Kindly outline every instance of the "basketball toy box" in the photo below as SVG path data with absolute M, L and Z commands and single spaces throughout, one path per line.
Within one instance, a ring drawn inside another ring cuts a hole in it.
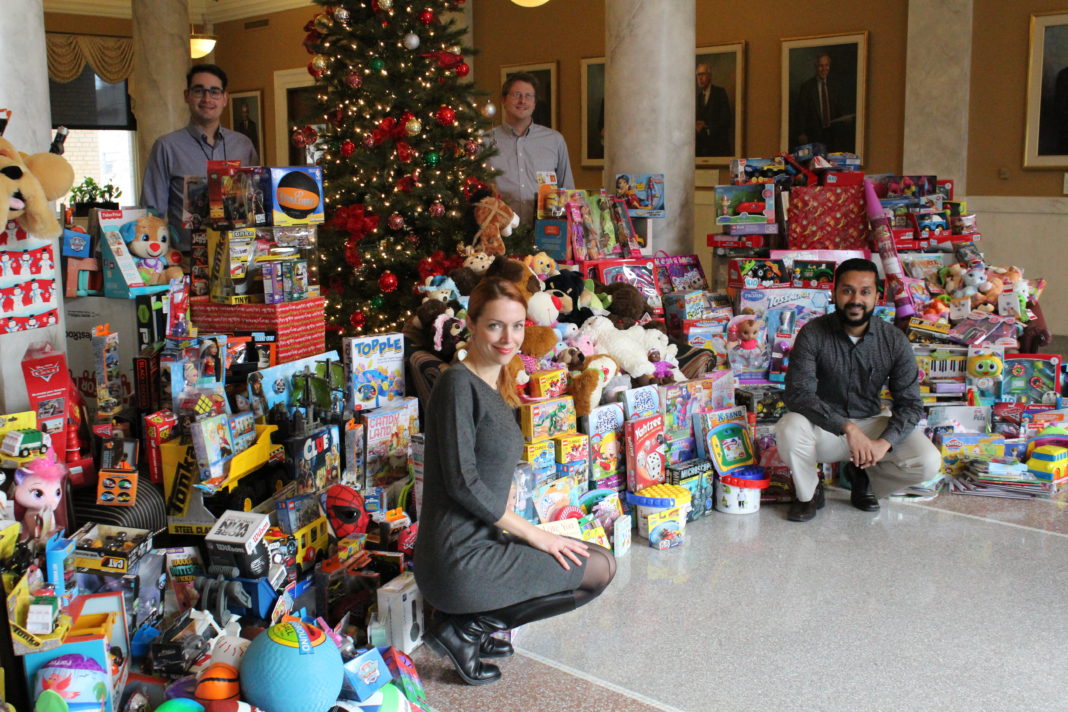
M 370 410 L 397 401 L 404 396 L 405 387 L 404 372 L 404 352 L 403 335 L 398 332 L 360 337 L 346 337 L 343 341 L 343 359 L 345 370 L 348 405 L 355 411 Z
M 272 217 L 272 226 L 289 226 L 324 223 L 324 204 L 322 170 L 319 166 L 300 167 L 271 168 L 270 194 L 273 202 Z

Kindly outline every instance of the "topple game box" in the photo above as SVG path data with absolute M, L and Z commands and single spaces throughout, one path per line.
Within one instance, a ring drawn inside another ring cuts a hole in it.
M 347 397 L 349 406 L 355 411 L 365 411 L 383 406 L 404 396 L 404 355 L 403 336 L 399 332 L 359 337 L 348 337 L 343 340 L 343 358 L 347 380 Z

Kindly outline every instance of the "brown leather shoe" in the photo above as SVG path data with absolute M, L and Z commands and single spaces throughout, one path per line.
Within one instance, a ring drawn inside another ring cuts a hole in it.
M 812 497 L 809 501 L 803 501 L 795 500 L 790 507 L 787 518 L 790 521 L 801 522 L 805 522 L 809 521 L 815 517 L 818 510 L 825 506 L 825 497 L 822 483 L 818 483 L 815 491 Z

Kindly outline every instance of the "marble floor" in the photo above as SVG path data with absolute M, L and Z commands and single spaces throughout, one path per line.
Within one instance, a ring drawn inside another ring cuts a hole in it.
M 620 564 L 616 580 L 600 599 L 570 615 L 532 624 L 521 630 L 518 655 L 502 664 L 502 681 L 479 688 L 465 686 L 448 666 L 421 647 L 414 656 L 435 712 L 616 712 L 738 710 L 1064 710 L 1063 655 L 1068 646 L 1068 515 L 1067 502 L 1006 500 L 945 494 L 927 503 L 884 502 L 881 512 L 869 515 L 849 507 L 847 492 L 831 489 L 827 506 L 812 523 L 786 522 L 784 506 L 766 506 L 753 515 L 714 514 L 688 526 L 684 547 L 657 553 L 638 540 Z

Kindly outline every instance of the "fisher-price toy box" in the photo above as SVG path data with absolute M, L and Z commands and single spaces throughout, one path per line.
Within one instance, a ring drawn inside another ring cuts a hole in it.
M 572 396 L 564 396 L 544 401 L 524 404 L 520 406 L 520 424 L 523 435 L 527 442 L 533 442 L 550 439 L 553 435 L 576 431 L 576 415 Z
M 355 411 L 368 410 L 379 407 L 403 397 L 405 388 L 404 373 L 404 350 L 403 335 L 398 332 L 360 337 L 348 337 L 343 340 L 342 354 L 346 373 L 348 405 Z

